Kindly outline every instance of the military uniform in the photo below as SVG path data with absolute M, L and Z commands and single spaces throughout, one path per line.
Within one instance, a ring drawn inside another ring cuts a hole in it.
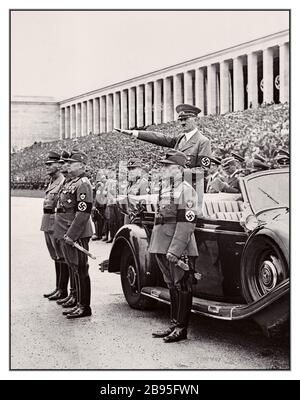
M 136 201 L 131 201 L 130 196 L 139 196 L 149 194 L 151 190 L 150 183 L 147 179 L 142 176 L 137 176 L 134 181 L 129 181 L 127 187 L 126 193 L 127 197 L 127 206 L 129 213 L 133 212 L 136 208 Z M 140 159 L 135 158 L 131 158 L 127 164 L 128 171 L 133 170 L 137 168 L 142 168 L 142 163 Z M 129 215 L 125 215 L 124 224 L 130 223 L 130 219 Z
M 160 132 L 138 130 L 140 131 L 121 130 L 127 134 L 131 134 L 138 139 L 144 141 L 161 146 L 172 148 L 176 150 L 179 150 L 184 153 L 187 157 L 186 167 L 190 168 L 199 167 L 203 167 L 204 163 L 203 158 L 211 158 L 211 141 L 206 137 L 196 128 L 194 130 L 186 134 L 186 133 L 181 134 L 177 137 L 173 137 Z M 183 120 L 195 117 L 202 111 L 200 109 L 192 105 L 185 104 L 181 104 L 176 107 L 179 120 Z
M 106 223 L 105 211 L 107 202 L 107 197 L 105 193 L 105 184 L 102 182 L 97 182 L 95 194 L 94 205 L 94 209 L 92 215 L 93 221 L 95 225 L 95 233 L 96 239 L 101 239 L 103 235 Z
M 197 208 L 198 201 L 196 191 L 186 182 L 182 181 L 182 175 L 174 177 L 174 182 L 170 185 L 162 183 L 159 192 L 157 208 L 154 225 L 149 246 L 149 252 L 155 255 L 158 265 L 162 272 L 165 281 L 170 291 L 171 309 L 171 326 L 165 331 L 153 333 L 153 337 L 164 337 L 166 342 L 171 342 L 180 340 L 186 338 L 189 317 L 192 305 L 192 278 L 191 271 L 184 271 L 175 263 L 168 260 L 167 254 L 171 254 L 178 259 L 182 257 L 189 259 L 190 267 L 192 271 L 194 259 L 198 256 L 198 252 L 194 234 L 198 212 Z M 186 157 L 182 152 L 174 151 L 167 154 L 166 161 L 173 164 L 185 165 Z M 179 327 L 179 331 L 175 329 Z
M 93 200 L 92 187 L 88 178 L 83 173 L 68 181 L 60 193 L 57 206 L 55 221 L 55 229 L 54 234 L 59 243 L 61 251 L 64 255 L 66 261 L 74 273 L 77 296 L 77 307 L 69 312 L 68 318 L 74 318 L 91 314 L 90 309 L 91 286 L 88 271 L 89 266 L 87 260 L 87 256 L 70 244 L 65 241 L 66 237 L 77 243 L 87 250 L 88 250 L 89 241 L 93 233 L 90 218 Z M 71 154 L 68 160 L 72 162 L 81 161 L 86 163 L 86 154 L 79 152 Z
M 50 255 L 55 264 L 56 282 L 56 289 L 52 292 L 43 296 L 52 300 L 56 300 L 66 295 L 68 280 L 68 267 L 59 256 L 57 252 L 57 248 L 53 232 L 54 232 L 54 226 L 55 210 L 59 191 L 64 182 L 64 177 L 61 173 L 57 173 L 55 178 L 52 177 L 46 190 L 43 205 L 43 215 L 40 230 L 44 232 L 46 244 Z M 47 159 L 46 164 L 59 163 L 60 155 L 54 152 L 50 152 Z
M 244 176 L 242 172 L 242 170 L 236 168 L 236 160 L 232 157 L 228 157 L 228 158 L 223 159 L 221 164 L 223 169 L 226 174 L 222 181 L 219 182 L 219 192 L 232 193 L 240 193 L 239 178 L 239 177 Z M 233 172 L 230 173 L 231 169 Z
M 219 170 L 216 170 L 215 172 L 209 175 L 208 176 L 206 182 L 206 188 L 205 192 L 208 193 L 218 193 L 218 191 L 215 184 L 218 180 L 223 180 L 223 178 L 220 173 Z M 222 164 L 221 163 L 220 159 L 216 158 L 211 158 L 211 165 L 214 165 L 218 167 Z
M 115 235 L 120 227 L 120 217 L 118 208 L 117 203 L 117 187 L 118 183 L 116 179 L 109 178 L 106 183 L 105 188 L 107 195 L 107 206 L 105 211 L 105 215 L 107 220 L 108 228 L 108 232 L 110 235 L 110 239 L 106 243 L 110 243 L 114 240 Z

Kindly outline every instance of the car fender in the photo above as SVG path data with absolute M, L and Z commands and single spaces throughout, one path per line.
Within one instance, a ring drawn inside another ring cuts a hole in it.
M 120 272 L 120 257 L 122 257 L 122 253 L 126 247 L 130 249 L 134 257 L 138 269 L 139 277 L 139 281 L 142 287 L 146 285 L 151 285 L 155 283 L 155 271 L 156 263 L 153 256 L 148 252 L 149 238 L 146 230 L 144 226 L 133 224 L 129 224 L 122 227 L 118 232 L 116 236 L 111 250 L 109 259 L 108 272 L 112 272 L 116 273 Z
M 265 225 L 265 226 L 259 228 L 253 231 L 249 237 L 246 243 L 243 251 L 242 260 L 244 259 L 245 255 L 247 252 L 248 244 L 250 243 L 254 236 L 265 236 L 270 238 L 279 248 L 284 256 L 287 263 L 289 266 L 289 249 L 286 243 L 275 229 L 271 229 L 270 227 Z

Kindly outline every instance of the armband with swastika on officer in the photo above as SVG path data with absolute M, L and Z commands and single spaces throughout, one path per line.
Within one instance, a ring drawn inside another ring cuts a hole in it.
M 209 168 L 211 164 L 211 160 L 210 157 L 206 156 L 201 156 L 200 158 L 200 162 L 201 166 L 205 168 Z
M 177 222 L 183 222 L 196 223 L 197 219 L 197 216 L 194 210 L 188 210 L 182 209 L 177 211 Z
M 92 207 L 92 203 L 83 201 L 77 201 L 76 210 L 76 211 L 88 213 L 91 213 Z

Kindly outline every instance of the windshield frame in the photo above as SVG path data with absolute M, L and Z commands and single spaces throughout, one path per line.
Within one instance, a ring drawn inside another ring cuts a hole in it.
M 254 179 L 258 178 L 262 176 L 267 176 L 271 175 L 273 176 L 279 174 L 289 174 L 289 168 L 287 168 L 289 167 L 272 170 L 263 171 L 248 175 L 248 176 L 241 178 L 240 179 L 240 185 L 244 201 L 248 203 L 254 215 L 258 216 L 259 215 L 264 212 L 279 209 L 285 209 L 290 206 L 290 199 L 288 205 L 277 205 L 275 203 L 273 207 L 267 207 L 263 209 L 257 210 L 255 210 L 251 201 L 251 197 L 249 189 L 249 182 Z M 289 177 L 289 186 L 290 184 L 290 175 Z

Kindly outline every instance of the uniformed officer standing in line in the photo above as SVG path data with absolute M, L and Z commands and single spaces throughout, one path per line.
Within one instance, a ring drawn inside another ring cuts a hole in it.
M 183 132 L 177 137 L 173 137 L 160 132 L 136 130 L 117 130 L 123 133 L 135 137 L 138 139 L 165 147 L 173 148 L 182 151 L 187 157 L 187 163 L 186 167 L 190 168 L 199 167 L 203 167 L 203 162 L 202 164 L 203 157 L 211 157 L 211 145 L 210 140 L 199 131 L 196 118 L 201 111 L 200 109 L 192 105 L 184 104 L 180 104 L 176 108 L 178 115 L 178 120 L 180 121 Z
M 163 338 L 166 343 L 179 341 L 186 338 L 188 325 L 192 304 L 192 285 L 193 281 L 192 276 L 194 261 L 198 254 L 194 233 L 198 211 L 197 208 L 198 199 L 195 191 L 192 186 L 183 180 L 183 170 L 188 159 L 184 153 L 175 150 L 171 150 L 166 154 L 166 159 L 161 161 L 163 165 L 162 171 L 163 179 L 159 191 L 157 208 L 154 226 L 149 247 L 149 252 L 155 255 L 158 265 L 162 272 L 165 281 L 170 291 L 171 311 L 171 324 L 167 329 L 152 333 L 153 337 L 158 337 Z M 184 271 L 177 264 L 181 257 L 188 258 L 191 271 Z
M 72 308 L 76 306 L 77 302 L 77 296 L 75 284 L 75 276 L 72 268 L 68 264 L 69 274 L 69 294 L 64 298 L 57 300 L 57 304 L 62 306 L 64 308 Z M 70 153 L 63 149 L 59 163 L 61 164 L 61 171 L 65 178 L 64 184 L 61 186 L 59 194 L 60 196 L 60 192 L 64 190 L 64 186 L 73 178 L 68 175 L 68 166 L 67 161 L 70 157 Z M 61 260 L 64 260 L 64 255 L 61 248 L 56 238 L 55 240 L 56 246 L 56 250 L 58 255 Z M 58 222 L 61 214 L 56 215 L 54 220 Z M 55 222 L 54 225 L 55 226 Z
M 117 199 L 118 195 L 117 190 L 118 182 L 116 178 L 116 173 L 112 169 L 108 174 L 108 179 L 106 183 L 105 190 L 107 194 L 107 205 L 105 213 L 108 223 L 108 233 L 111 237 L 105 242 L 112 243 L 116 233 L 120 227 L 120 216 L 117 204 Z
M 95 225 L 95 235 L 93 235 L 92 240 L 101 240 L 104 232 L 106 222 L 105 213 L 106 206 L 107 202 L 107 197 L 105 193 L 104 195 L 106 180 L 106 175 L 102 171 L 98 171 L 96 179 L 96 183 L 94 200 L 92 212 L 92 218 Z M 106 236 L 106 240 L 108 239 Z
M 136 158 L 130 158 L 127 164 L 128 176 L 127 197 L 128 201 L 128 205 L 129 211 L 134 211 L 135 207 L 135 203 L 130 203 L 130 195 L 136 196 L 145 195 L 149 193 L 150 191 L 148 179 L 143 176 L 143 172 L 142 163 L 140 159 Z M 130 221 L 129 215 L 125 215 L 124 224 L 128 224 Z
M 58 198 L 59 191 L 64 182 L 64 177 L 60 171 L 60 163 L 59 165 L 60 156 L 57 152 L 50 151 L 47 158 L 46 163 L 47 172 L 50 177 L 50 181 L 46 191 L 43 206 L 43 214 L 41 226 L 41 231 L 44 232 L 46 243 L 49 253 L 55 264 L 56 284 L 55 290 L 43 295 L 50 300 L 57 300 L 67 296 L 67 288 L 69 275 L 68 271 L 68 267 L 63 260 L 63 259 L 59 257 L 56 251 L 55 241 L 53 231 L 54 233 L 54 228 L 55 210 Z
M 75 241 L 85 249 L 88 250 L 89 241 L 93 233 L 90 218 L 93 200 L 91 183 L 85 174 L 85 170 L 87 162 L 87 155 L 82 152 L 79 151 L 71 153 L 68 163 L 68 174 L 71 179 L 64 187 L 60 194 L 57 206 L 57 211 L 55 223 L 55 234 L 65 258 L 68 264 L 74 273 L 77 296 L 77 306 L 62 313 L 69 319 L 81 318 L 91 315 L 90 301 L 91 295 L 91 285 L 88 270 L 89 266 L 87 260 L 87 256 L 82 252 L 73 246 Z

